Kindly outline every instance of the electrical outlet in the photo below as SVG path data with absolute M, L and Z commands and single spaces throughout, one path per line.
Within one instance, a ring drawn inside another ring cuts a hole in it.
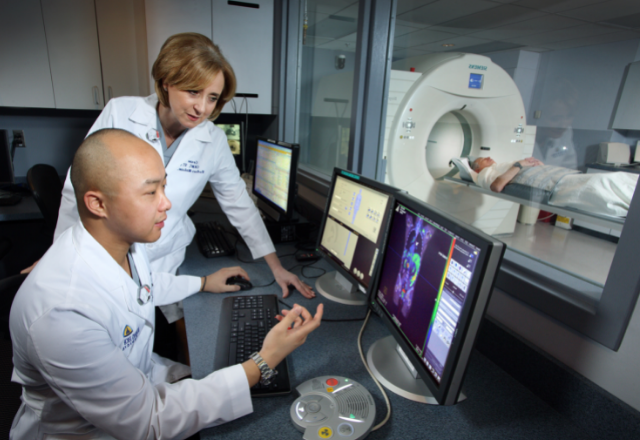
M 23 130 L 13 130 L 13 136 L 12 147 L 15 148 L 25 148 L 26 146 Z

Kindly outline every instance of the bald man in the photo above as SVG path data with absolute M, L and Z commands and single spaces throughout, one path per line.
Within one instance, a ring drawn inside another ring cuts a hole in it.
M 189 368 L 152 353 L 154 326 L 154 305 L 176 302 L 198 291 L 223 292 L 237 290 L 238 286 L 226 286 L 226 278 L 235 275 L 249 276 L 240 267 L 227 268 L 203 278 L 150 272 L 144 244 L 159 239 L 171 204 L 163 192 L 167 178 L 162 161 L 151 146 L 125 131 L 110 129 L 96 132 L 86 138 L 74 157 L 71 174 L 81 220 L 55 242 L 18 291 L 11 310 L 10 324 L 14 353 L 13 381 L 23 385 L 23 402 L 15 418 L 10 435 L 12 439 L 60 438 L 107 439 L 185 438 L 201 430 L 252 412 L 249 388 L 261 380 L 261 371 L 253 360 L 215 372 L 201 380 L 181 379 L 190 374 Z M 268 334 L 259 355 L 272 369 L 306 339 L 307 335 L 320 325 L 322 305 L 314 317 L 297 304 Z

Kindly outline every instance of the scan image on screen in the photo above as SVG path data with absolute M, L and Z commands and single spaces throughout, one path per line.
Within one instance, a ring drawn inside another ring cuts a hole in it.
M 228 141 L 229 146 L 233 155 L 241 155 L 241 124 L 214 124 L 220 128 L 224 131 Z
M 387 194 L 374 190 L 366 186 L 337 175 L 324 229 L 320 242 L 321 249 L 325 251 L 347 271 L 364 287 L 368 287 L 375 266 L 381 239 L 381 233 L 384 229 L 384 215 L 388 208 L 389 198 Z
M 335 256 L 344 262 L 345 266 L 351 267 L 358 237 L 356 234 L 352 235 L 350 231 L 332 219 L 328 217 L 325 227 L 325 233 L 322 238 L 321 244 Z
M 362 186 L 338 176 L 330 208 L 329 215 L 344 224 L 349 225 L 356 232 L 374 243 L 378 241 L 380 230 L 380 223 L 388 201 L 388 196 Z
M 378 302 L 400 332 L 422 361 L 436 382 L 440 383 L 460 314 L 477 261 L 479 249 L 427 218 L 421 216 L 398 204 L 393 213 L 387 246 L 382 264 L 377 296 Z
M 258 193 L 265 197 L 270 201 L 285 211 L 287 210 L 292 160 L 292 154 L 291 150 L 272 143 L 260 140 L 258 141 L 256 169 L 255 173 L 254 192 Z

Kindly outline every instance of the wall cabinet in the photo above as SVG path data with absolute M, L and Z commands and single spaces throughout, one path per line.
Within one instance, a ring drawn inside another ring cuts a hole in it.
M 171 35 L 182 32 L 197 32 L 209 37 L 217 44 L 235 71 L 238 84 L 236 93 L 257 94 L 259 98 L 247 98 L 249 114 L 272 114 L 273 35 L 274 7 L 274 0 L 250 0 L 250 2 L 235 2 L 231 4 L 226 0 L 185 0 L 178 2 L 171 0 L 146 0 L 147 36 L 149 64 L 151 68 L 165 40 Z M 242 98 L 235 98 L 235 108 L 239 111 L 246 112 Z M 236 110 L 230 102 L 224 109 L 224 113 L 232 113 Z
M 0 9 L 0 106 L 17 107 L 43 107 L 50 108 L 55 106 L 52 80 L 47 49 L 47 44 L 39 0 L 23 0 L 19 1 L 1 1 Z
M 0 56 L 3 61 L 0 65 L 0 106 L 29 107 L 42 107 L 66 109 L 102 109 L 110 97 L 129 95 L 147 95 L 148 89 L 146 54 L 144 8 L 143 0 L 23 0 L 19 2 L 3 2 L 0 6 Z
M 146 26 L 144 8 L 144 0 L 95 0 L 99 44 L 102 72 L 102 82 L 104 93 L 104 101 L 107 102 L 112 98 L 120 96 L 147 96 L 149 92 L 149 86 L 148 75 L 150 68 L 147 63 Z
M 255 5 L 259 7 L 238 6 L 241 2 L 235 2 L 231 4 L 226 0 L 212 0 L 212 12 L 213 40 L 219 47 L 233 68 L 237 78 L 237 93 L 257 94 L 259 98 L 247 98 L 249 113 L 262 114 L 272 114 L 272 109 L 273 40 L 274 28 L 274 0 L 250 0 L 249 5 Z M 236 109 L 240 110 L 243 99 L 235 98 Z M 234 112 L 227 103 L 226 112 Z
M 104 105 L 99 49 L 94 1 L 78 0 L 41 0 L 42 12 L 47 39 L 51 71 L 51 75 L 55 97 L 55 107 L 63 109 L 101 109 Z

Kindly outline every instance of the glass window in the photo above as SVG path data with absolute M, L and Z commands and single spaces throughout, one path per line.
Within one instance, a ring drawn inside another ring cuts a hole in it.
M 304 0 L 302 7 L 302 20 L 306 29 L 302 35 L 301 58 L 299 77 L 300 88 L 298 122 L 298 141 L 301 146 L 300 163 L 318 172 L 330 175 L 335 166 L 346 168 L 349 149 L 351 115 L 358 22 L 358 1 L 330 0 Z
M 383 152 L 386 166 L 385 181 L 505 241 L 510 250 L 548 268 L 552 277 L 569 275 L 594 287 L 584 290 L 584 299 L 571 298 L 591 308 L 598 301 L 609 272 L 640 170 L 633 162 L 640 137 L 640 121 L 637 116 L 640 93 L 640 30 L 625 18 L 636 11 L 614 10 L 588 0 L 569 2 L 539 2 L 524 0 L 503 5 L 487 1 L 447 0 L 428 2 L 398 0 Z

